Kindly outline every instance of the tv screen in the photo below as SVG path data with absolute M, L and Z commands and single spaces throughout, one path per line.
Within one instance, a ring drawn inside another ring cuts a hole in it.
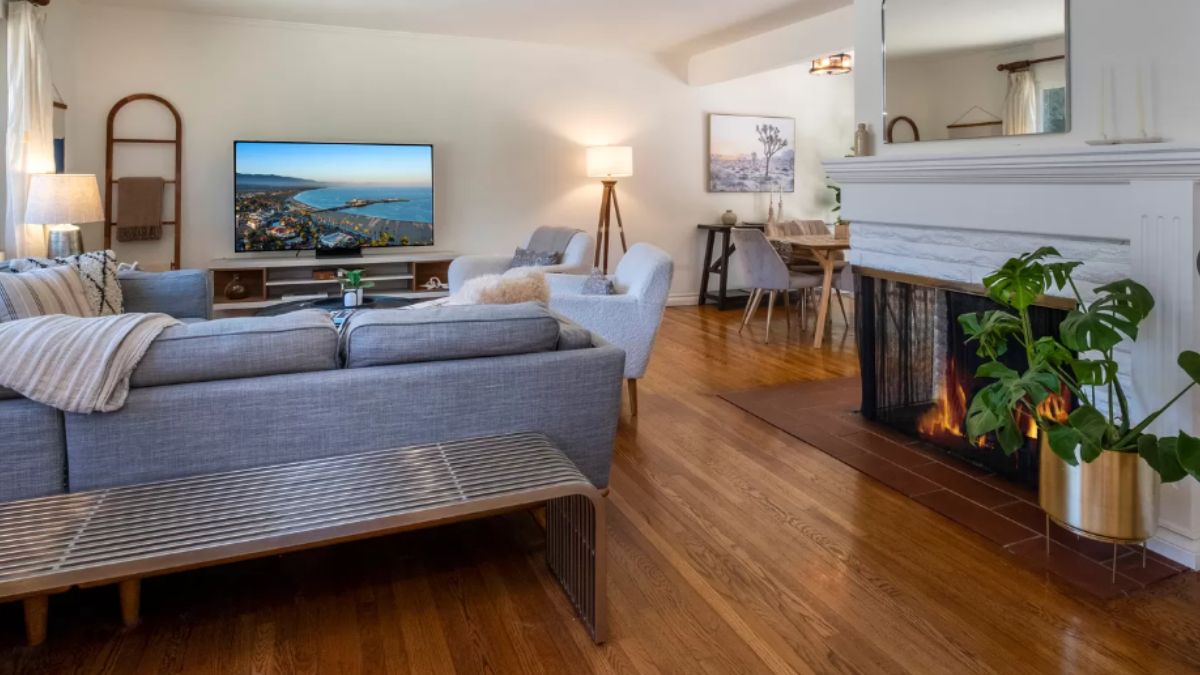
M 434 244 L 433 149 L 431 145 L 236 141 L 234 145 L 235 169 L 235 248 L 237 252 L 408 246 L 429 246 Z

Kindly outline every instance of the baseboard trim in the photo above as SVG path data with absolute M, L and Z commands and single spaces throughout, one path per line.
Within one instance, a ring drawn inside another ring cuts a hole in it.
M 699 296 L 698 292 L 687 293 L 669 294 L 666 305 L 672 307 L 679 306 L 694 306 L 698 304 Z
M 1200 570 L 1200 541 L 1180 534 L 1160 525 L 1155 535 L 1146 543 L 1149 549 L 1193 570 Z

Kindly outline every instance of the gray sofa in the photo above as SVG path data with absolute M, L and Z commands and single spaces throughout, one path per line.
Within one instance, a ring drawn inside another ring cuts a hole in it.
M 309 310 L 275 317 L 210 320 L 208 275 L 200 271 L 122 275 L 127 311 L 164 311 L 187 322 L 162 333 L 133 374 L 128 402 L 119 412 L 89 415 L 63 414 L 0 388 L 0 456 L 7 479 L 0 483 L 0 501 L 151 481 L 391 447 L 521 431 L 547 433 L 598 488 L 607 486 L 619 409 L 624 353 L 538 304 L 446 307 L 416 311 L 384 310 L 358 313 L 338 334 L 324 312 Z

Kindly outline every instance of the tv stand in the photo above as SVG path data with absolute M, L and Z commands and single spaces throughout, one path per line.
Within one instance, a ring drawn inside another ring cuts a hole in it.
M 420 250 L 411 252 L 387 253 L 367 253 L 355 258 L 296 257 L 291 254 L 276 255 L 264 254 L 217 259 L 209 263 L 213 286 L 213 309 L 218 312 L 242 312 L 269 307 L 286 302 L 317 297 L 322 293 L 333 299 L 340 296 L 340 285 L 336 275 L 337 269 L 364 269 L 364 280 L 376 283 L 369 293 L 374 296 L 422 299 L 441 297 L 447 294 L 446 288 L 429 289 L 427 285 L 433 277 L 446 284 L 449 264 L 457 255 L 449 251 Z M 235 276 L 249 293 L 241 300 L 225 297 L 225 290 Z

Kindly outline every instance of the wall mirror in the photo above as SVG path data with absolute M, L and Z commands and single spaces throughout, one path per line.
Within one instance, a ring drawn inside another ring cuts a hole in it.
M 1069 0 L 883 0 L 885 114 L 883 122 L 884 142 L 895 143 L 1067 132 L 1070 127 L 1069 36 Z

